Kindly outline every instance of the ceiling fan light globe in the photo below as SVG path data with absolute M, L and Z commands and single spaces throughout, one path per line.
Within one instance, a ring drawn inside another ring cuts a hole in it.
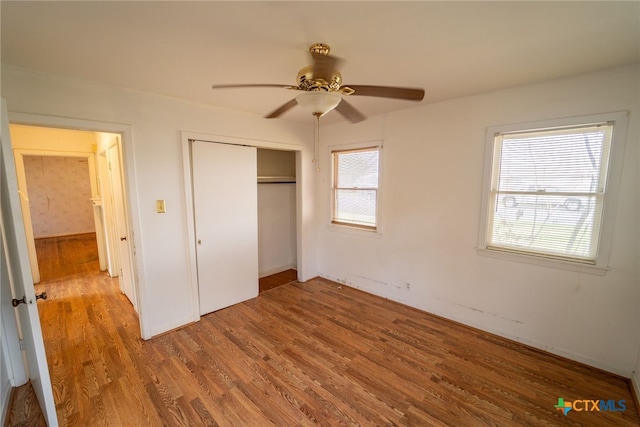
M 299 94 L 296 98 L 297 103 L 312 113 L 315 117 L 320 117 L 337 107 L 342 99 L 341 94 L 334 92 L 326 92 L 314 91 L 312 92 L 306 92 Z

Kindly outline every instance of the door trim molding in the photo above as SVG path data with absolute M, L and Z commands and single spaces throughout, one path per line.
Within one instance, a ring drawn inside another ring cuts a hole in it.
M 275 149 L 302 152 L 303 146 L 275 141 L 268 141 L 221 135 L 205 134 L 193 132 L 181 131 L 181 143 L 185 194 L 186 219 L 185 242 L 188 249 L 189 276 L 189 284 L 191 292 L 192 302 L 193 322 L 200 321 L 200 310 L 197 277 L 197 269 L 194 202 L 193 190 L 191 152 L 192 142 L 199 141 L 256 147 L 257 148 Z M 301 237 L 303 233 L 303 228 L 300 221 L 296 221 L 297 242 L 302 242 Z M 296 211 L 301 213 L 302 198 L 296 197 Z M 302 251 L 299 247 L 297 253 L 299 266 L 303 265 L 300 259 Z M 297 171 L 298 181 L 302 175 Z
M 135 291 L 137 295 L 140 330 L 142 339 L 150 339 L 153 335 L 145 324 L 144 317 L 144 302 L 148 300 L 143 259 L 142 248 L 135 245 L 137 236 L 141 234 L 140 213 L 138 201 L 134 194 L 137 187 L 133 143 L 133 129 L 131 125 L 123 123 L 115 123 L 73 118 L 26 113 L 8 111 L 9 122 L 15 124 L 87 131 L 120 134 L 124 167 L 123 174 L 130 229 L 130 237 L 132 263 L 136 269 L 133 279 Z

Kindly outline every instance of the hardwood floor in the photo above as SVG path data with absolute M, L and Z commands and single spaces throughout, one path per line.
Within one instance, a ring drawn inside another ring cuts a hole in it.
M 117 280 L 96 272 L 37 285 L 38 291 L 46 290 L 50 299 L 38 302 L 60 426 L 269 426 L 345 425 L 470 426 L 547 426 L 551 425 L 590 426 L 639 426 L 640 418 L 627 380 L 343 286 L 322 279 L 289 283 L 266 292 L 254 299 L 208 315 L 199 322 L 148 341 L 141 341 L 136 315 L 126 298 L 120 293 Z M 605 399 L 626 402 L 626 411 L 613 412 L 570 411 L 566 416 L 554 408 L 560 397 L 567 401 Z
M 41 280 L 50 280 L 64 277 L 75 274 L 86 273 L 100 270 L 99 265 L 96 238 L 96 233 L 83 234 L 48 238 L 35 239 L 35 243 Z
M 259 279 L 259 293 L 265 292 L 274 288 L 278 287 L 296 280 L 297 278 L 297 271 L 293 269 L 289 269 L 269 276 L 264 277 Z
M 12 427 L 16 426 L 25 427 L 30 426 L 35 427 L 46 426 L 46 421 L 41 410 L 31 383 L 29 381 L 27 384 L 12 390 L 8 413 L 6 417 L 5 427 Z

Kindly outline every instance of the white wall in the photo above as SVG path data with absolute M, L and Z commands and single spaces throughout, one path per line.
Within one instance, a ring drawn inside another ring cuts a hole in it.
M 193 309 L 192 296 L 194 280 L 190 275 L 187 230 L 184 177 L 182 168 L 181 131 L 268 141 L 269 148 L 277 148 L 281 143 L 298 146 L 310 141 L 306 126 L 286 125 L 278 120 L 267 120 L 254 116 L 143 93 L 23 70 L 5 66 L 2 70 L 2 95 L 6 98 L 10 120 L 31 115 L 45 115 L 35 118 L 40 124 L 60 121 L 64 118 L 110 124 L 94 130 L 112 131 L 112 124 L 120 124 L 128 129 L 123 142 L 135 248 L 140 301 L 140 317 L 145 338 L 153 336 L 195 320 L 197 316 Z M 313 243 L 314 224 L 313 195 L 312 191 L 301 194 L 300 226 L 305 232 L 299 233 L 300 245 L 310 247 L 301 252 L 302 260 L 299 265 L 303 280 L 316 275 L 315 250 L 305 239 Z M 302 169 L 300 176 L 305 188 L 314 188 L 312 172 Z M 158 198 L 166 200 L 167 212 L 162 214 L 155 213 L 155 202 Z M 301 157 L 301 165 L 310 165 L 311 150 L 305 149 Z
M 296 183 L 259 183 L 257 188 L 258 198 L 258 234 L 259 276 L 263 277 L 283 271 L 296 268 L 296 218 L 295 214 L 296 190 Z
M 335 125 L 323 130 L 322 147 L 325 165 L 329 164 L 329 146 L 383 139 L 381 234 L 345 232 L 339 227 L 329 225 L 330 202 L 330 169 L 325 167 L 318 181 L 318 228 L 319 271 L 322 276 L 488 331 L 492 332 L 629 377 L 638 362 L 640 311 L 639 240 L 639 92 L 639 66 L 633 66 L 432 104 L 370 119 L 358 125 Z M 478 256 L 476 249 L 479 226 L 485 133 L 488 126 L 609 112 L 630 109 L 630 119 L 609 270 L 604 277 Z

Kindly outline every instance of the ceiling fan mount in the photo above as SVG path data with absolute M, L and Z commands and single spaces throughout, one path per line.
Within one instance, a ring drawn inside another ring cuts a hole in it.
M 317 43 L 308 48 L 313 60 L 312 65 L 301 68 L 297 75 L 297 86 L 274 84 L 247 84 L 213 85 L 212 89 L 229 88 L 256 87 L 275 87 L 304 92 L 264 117 L 273 118 L 278 117 L 290 109 L 299 104 L 309 109 L 314 116 L 318 118 L 335 109 L 346 118 L 354 123 L 364 120 L 366 117 L 347 102 L 342 96 L 369 96 L 418 101 L 424 99 L 424 90 L 416 88 L 360 85 L 342 85 L 342 76 L 337 68 L 342 61 L 341 59 L 330 55 L 330 48 L 327 44 Z
M 325 56 L 328 56 L 330 52 L 330 46 L 322 43 L 317 43 L 312 45 L 311 45 L 309 49 L 309 52 L 313 54 L 317 54 Z
M 298 89 L 306 91 L 319 91 L 336 92 L 340 91 L 342 82 L 342 76 L 335 68 L 324 78 L 316 78 L 314 71 L 314 65 L 310 65 L 302 68 L 297 74 Z M 313 56 L 321 56 L 328 57 L 330 52 L 330 46 L 321 43 L 317 43 L 309 46 L 309 53 Z

